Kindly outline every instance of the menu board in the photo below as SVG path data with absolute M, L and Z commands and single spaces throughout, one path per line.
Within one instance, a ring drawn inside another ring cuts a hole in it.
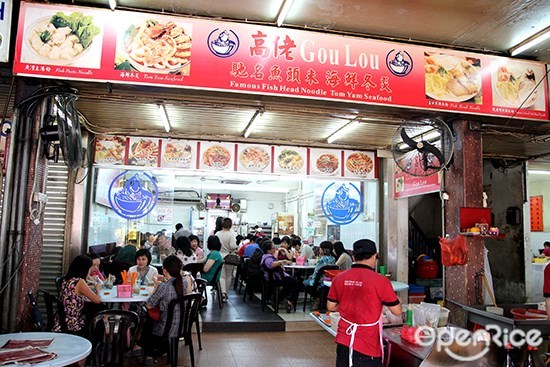
M 309 174 L 319 176 L 341 176 L 341 166 L 342 152 L 341 150 L 325 149 L 309 148 L 309 160 L 310 164 L 309 169 Z
M 199 168 L 203 169 L 221 171 L 234 171 L 234 165 L 235 145 L 234 143 L 216 142 L 200 142 L 200 161 Z
M 121 165 L 175 169 L 199 169 L 205 171 L 256 173 L 341 178 L 376 179 L 376 164 L 375 153 L 370 151 L 356 151 L 337 149 L 327 149 L 290 146 L 274 146 L 259 144 L 248 144 L 224 142 L 200 141 L 177 139 L 161 139 L 145 137 L 128 137 L 109 135 L 101 135 L 96 138 L 94 164 L 104 166 Z
M 14 59 L 14 74 L 47 78 L 72 79 L 211 90 L 239 93 L 295 97 L 395 107 L 509 117 L 546 121 L 549 117 L 548 106 L 548 83 L 544 82 L 547 67 L 544 63 L 409 44 L 245 23 L 227 22 L 154 14 L 63 5 L 21 2 Z
M 244 172 L 248 172 L 267 173 L 271 172 L 271 159 L 272 147 L 267 145 L 249 144 L 238 144 L 238 160 L 237 171 Z
M 280 174 L 306 175 L 307 171 L 307 148 L 288 146 L 276 146 L 274 150 L 274 167 L 273 172 Z
M 373 152 L 359 151 L 344 151 L 344 177 L 354 178 L 358 178 L 371 179 L 375 177 L 375 157 Z
M 129 137 L 127 147 L 128 155 L 127 164 L 132 166 L 159 167 L 159 147 L 160 143 L 159 139 L 140 137 Z
M 162 139 L 162 145 L 161 162 L 160 167 L 165 168 L 171 168 L 194 169 L 196 168 L 197 156 L 197 142 L 193 141 L 172 139 Z
M 95 146 L 94 162 L 97 164 L 104 164 L 121 165 L 125 163 L 126 149 L 126 137 L 109 135 L 100 135 L 96 137 Z

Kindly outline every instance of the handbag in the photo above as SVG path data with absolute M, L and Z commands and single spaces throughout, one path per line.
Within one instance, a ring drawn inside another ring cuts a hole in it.
M 160 309 L 159 307 L 156 307 L 148 309 L 148 314 L 150 318 L 154 321 L 160 321 Z
M 240 265 L 240 260 L 238 256 L 230 253 L 231 254 L 226 255 L 224 259 L 225 263 L 229 265 L 236 265 L 236 266 Z

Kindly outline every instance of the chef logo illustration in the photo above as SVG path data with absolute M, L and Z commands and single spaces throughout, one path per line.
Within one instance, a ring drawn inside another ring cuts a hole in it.
M 126 219 L 137 219 L 146 216 L 156 206 L 158 199 L 158 190 L 156 182 L 152 177 L 145 173 L 136 173 L 124 182 L 121 188 L 118 183 L 119 178 L 129 173 L 126 171 L 114 178 L 110 185 L 109 192 L 109 202 L 113 210 L 120 216 Z
M 332 183 L 324 191 L 321 199 L 323 212 L 329 221 L 335 224 L 342 225 L 348 224 L 354 221 L 359 216 L 362 211 L 362 196 L 360 191 L 355 185 L 343 183 L 340 184 Z
M 413 62 L 412 58 L 409 53 L 403 50 L 399 50 L 393 49 L 387 54 L 386 59 L 386 64 L 391 73 L 399 77 L 407 76 L 412 70 L 413 66 Z
M 237 35 L 231 30 L 220 30 L 219 28 L 215 28 L 210 34 L 207 40 L 208 47 L 213 54 L 219 57 L 224 58 L 230 57 L 236 53 L 239 47 L 239 39 Z

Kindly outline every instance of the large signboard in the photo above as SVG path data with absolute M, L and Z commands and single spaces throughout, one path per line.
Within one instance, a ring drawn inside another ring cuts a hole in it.
M 543 63 L 360 38 L 281 28 L 130 12 L 22 2 L 14 63 L 14 74 L 53 78 L 104 81 L 299 97 L 487 115 L 502 116 L 548 121 L 548 85 L 543 80 L 547 72 Z

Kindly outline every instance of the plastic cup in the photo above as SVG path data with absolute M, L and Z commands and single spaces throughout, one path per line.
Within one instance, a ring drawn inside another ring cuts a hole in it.
M 386 274 L 387 268 L 386 270 L 386 265 L 380 265 L 379 268 L 379 272 L 380 274 L 385 276 Z

